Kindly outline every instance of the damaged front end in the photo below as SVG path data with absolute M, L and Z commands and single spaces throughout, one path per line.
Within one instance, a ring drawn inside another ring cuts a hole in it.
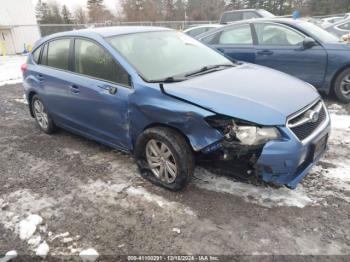
M 260 168 L 257 164 L 265 146 L 269 141 L 282 139 L 282 135 L 276 127 L 264 127 L 245 121 L 226 116 L 219 115 L 215 115 L 205 118 L 208 124 L 219 131 L 223 135 L 223 139 L 201 150 L 200 158 L 202 163 L 208 162 L 212 165 L 218 165 L 222 167 L 231 167 L 238 168 L 246 174 L 254 175 L 259 173 Z
M 322 157 L 326 151 L 327 147 L 327 143 L 330 131 L 330 118 L 325 108 L 325 115 L 318 126 L 312 123 L 307 125 L 316 126 L 314 130 L 309 130 L 310 134 L 307 139 L 302 140 L 298 139 L 293 131 L 288 126 L 267 127 L 256 125 L 252 123 L 223 116 L 212 116 L 205 119 L 211 126 L 221 132 L 223 139 L 203 149 L 200 153 L 207 159 L 212 159 L 221 160 L 221 163 L 231 163 L 235 162 L 242 166 L 246 166 L 255 172 L 249 172 L 250 173 L 256 175 L 264 181 L 276 185 L 285 186 L 294 190 L 302 179 Z

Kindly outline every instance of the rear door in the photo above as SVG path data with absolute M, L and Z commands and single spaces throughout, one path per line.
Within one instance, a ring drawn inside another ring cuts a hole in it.
M 324 80 L 327 64 L 327 53 L 324 48 L 320 45 L 315 46 L 311 48 L 303 48 L 303 40 L 307 37 L 295 29 L 276 23 L 255 23 L 255 29 L 257 41 L 256 50 L 256 64 L 266 66 L 287 73 L 310 83 L 316 86 L 322 86 Z
M 201 41 L 207 44 L 216 49 L 232 60 L 239 60 L 254 63 L 255 61 L 255 51 L 252 31 L 249 23 L 227 27 L 222 30 L 216 32 L 202 39 Z
M 70 65 L 69 64 L 70 48 L 72 44 L 72 38 L 61 38 L 59 39 L 55 39 L 45 44 L 42 48 L 41 58 L 39 64 L 35 69 L 35 77 L 40 84 L 41 88 L 40 94 L 49 111 L 55 122 L 65 122 L 69 117 L 69 112 L 65 104 L 65 99 L 69 94 L 70 81 L 69 81 L 71 73 L 69 70 Z
M 116 62 L 109 52 L 96 42 L 85 38 L 76 38 L 74 42 L 73 63 L 73 69 L 74 73 L 70 75 L 70 82 L 69 93 L 65 101 L 65 105 L 70 113 L 69 126 L 79 130 L 112 145 L 125 149 L 129 149 L 128 128 L 128 104 L 129 96 L 134 91 L 131 86 L 128 73 L 124 70 L 120 64 Z

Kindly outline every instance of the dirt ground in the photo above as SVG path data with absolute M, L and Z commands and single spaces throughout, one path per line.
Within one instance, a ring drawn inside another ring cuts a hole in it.
M 101 255 L 173 254 L 250 255 L 350 255 L 350 116 L 350 107 L 341 106 L 331 101 L 327 101 L 334 121 L 334 126 L 329 151 L 324 159 L 303 181 L 301 185 L 295 192 L 285 188 L 275 189 L 264 186 L 256 186 L 238 180 L 233 176 L 223 176 L 218 172 L 214 174 L 201 167 L 197 168 L 192 182 L 183 192 L 173 193 L 154 186 L 140 177 L 132 157 L 107 147 L 61 130 L 53 136 L 43 134 L 30 116 L 24 100 L 21 84 L 0 86 L 0 257 L 10 250 L 16 250 L 19 255 L 34 255 L 39 243 L 46 242 L 50 250 L 49 255 L 77 255 L 84 249 L 93 248 Z M 31 214 L 40 215 L 43 220 L 30 239 L 20 240 L 19 223 Z

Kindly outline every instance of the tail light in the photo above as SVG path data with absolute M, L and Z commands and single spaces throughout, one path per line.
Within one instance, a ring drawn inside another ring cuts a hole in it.
M 28 68 L 28 64 L 24 63 L 23 65 L 22 63 L 21 70 L 23 73 L 27 71 Z

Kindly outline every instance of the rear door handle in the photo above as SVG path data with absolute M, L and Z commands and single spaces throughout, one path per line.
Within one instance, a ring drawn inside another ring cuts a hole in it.
M 275 53 L 273 51 L 269 50 L 261 50 L 263 51 L 258 51 L 257 54 L 260 55 L 272 55 Z
M 72 85 L 70 88 L 72 93 L 75 94 L 79 94 L 80 92 L 79 87 L 75 85 Z
M 44 80 L 44 76 L 41 74 L 37 74 L 37 77 L 40 82 L 42 82 Z

